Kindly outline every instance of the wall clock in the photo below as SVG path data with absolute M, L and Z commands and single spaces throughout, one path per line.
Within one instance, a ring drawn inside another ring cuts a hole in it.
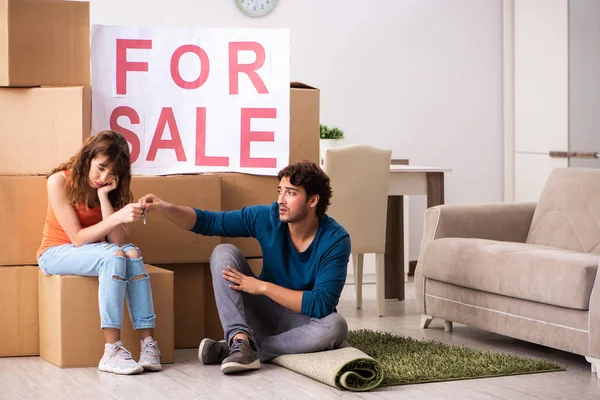
M 277 4 L 277 0 L 235 0 L 236 5 L 237 5 L 241 12 L 250 17 L 262 17 L 270 13 L 275 8 Z

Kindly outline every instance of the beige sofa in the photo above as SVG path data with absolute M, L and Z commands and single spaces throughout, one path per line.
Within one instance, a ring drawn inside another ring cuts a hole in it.
M 444 319 L 446 331 L 452 331 L 452 321 L 585 356 L 600 379 L 600 276 L 597 271 L 600 260 L 600 169 L 555 169 L 548 180 L 538 203 L 504 203 L 481 205 L 443 205 L 426 210 L 424 234 L 415 277 L 417 311 L 422 314 L 421 327 L 426 328 L 434 317 Z

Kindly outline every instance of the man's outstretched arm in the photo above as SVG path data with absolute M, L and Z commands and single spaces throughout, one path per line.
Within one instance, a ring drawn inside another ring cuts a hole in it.
M 185 230 L 190 230 L 194 227 L 197 218 L 195 210 L 191 207 L 178 205 L 166 202 L 160 199 L 156 196 L 152 194 L 147 194 L 138 201 L 147 213 L 152 212 L 159 212 L 176 225 Z
M 152 194 L 147 194 L 140 199 L 140 204 L 149 212 L 158 212 L 164 215 L 172 222 L 181 228 L 199 234 L 209 236 L 238 237 L 256 237 L 256 233 L 254 227 L 259 219 L 266 215 L 268 219 L 269 206 L 261 205 L 245 207 L 241 210 L 225 211 L 214 212 L 206 210 L 202 210 L 191 207 L 172 204 L 162 200 Z

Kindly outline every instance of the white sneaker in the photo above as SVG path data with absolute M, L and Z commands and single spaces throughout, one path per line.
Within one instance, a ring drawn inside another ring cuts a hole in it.
M 111 344 L 105 344 L 105 351 L 103 356 L 98 365 L 99 370 L 107 372 L 111 372 L 117 374 L 124 374 L 126 375 L 138 373 L 143 371 L 143 367 L 133 360 L 131 354 L 123 345 L 121 341 Z
M 150 336 L 141 341 L 141 352 L 139 362 L 138 364 L 142 366 L 144 370 L 155 371 L 160 371 L 162 367 L 160 363 L 160 352 L 157 346 L 157 342 Z

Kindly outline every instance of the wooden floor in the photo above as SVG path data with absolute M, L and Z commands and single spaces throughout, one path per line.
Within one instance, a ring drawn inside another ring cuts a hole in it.
M 217 366 L 202 366 L 197 362 L 197 349 L 175 350 L 176 364 L 165 365 L 163 372 L 142 374 L 135 376 L 121 376 L 100 372 L 94 368 L 62 370 L 36 357 L 0 358 L 0 399 L 86 399 L 191 399 L 195 398 L 218 399 L 352 399 L 356 398 L 375 399 L 510 399 L 577 400 L 600 399 L 600 379 L 590 372 L 590 367 L 583 357 L 535 345 L 456 324 L 452 333 L 444 333 L 442 321 L 434 320 L 430 328 L 424 331 L 419 328 L 419 317 L 414 311 L 414 286 L 410 282 L 407 286 L 407 300 L 403 302 L 387 302 L 387 316 L 380 318 L 375 316 L 375 288 L 373 284 L 363 285 L 364 308 L 356 311 L 353 285 L 346 285 L 338 310 L 347 318 L 350 329 L 365 328 L 386 331 L 402 335 L 439 340 L 448 343 L 554 360 L 568 370 L 561 372 L 390 387 L 363 394 L 355 394 L 335 389 L 280 367 L 265 363 L 260 371 L 236 376 L 223 376 Z

